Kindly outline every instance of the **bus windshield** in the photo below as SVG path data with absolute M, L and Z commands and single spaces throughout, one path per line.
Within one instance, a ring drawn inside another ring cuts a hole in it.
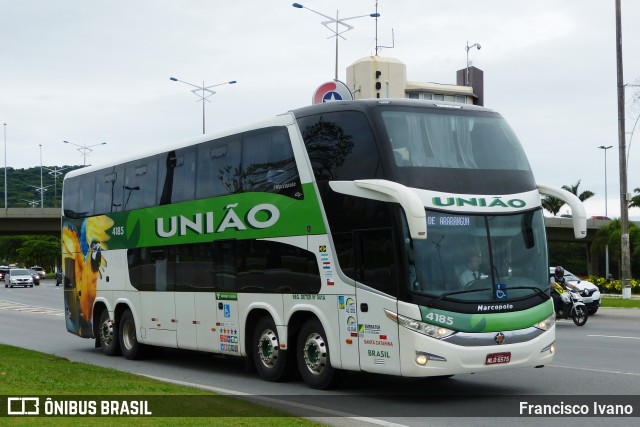
M 477 215 L 444 213 L 427 210 L 428 236 L 426 240 L 415 240 L 405 237 L 409 279 L 409 292 L 419 295 L 467 301 L 493 301 L 527 297 L 548 289 L 547 262 L 547 251 L 542 211 L 538 210 L 508 215 Z
M 399 109 L 382 110 L 381 115 L 386 130 L 396 166 L 401 168 L 414 167 L 468 169 L 488 169 L 529 171 L 530 167 L 524 152 L 517 138 L 507 123 L 499 114 L 469 110 L 457 110 L 453 108 Z

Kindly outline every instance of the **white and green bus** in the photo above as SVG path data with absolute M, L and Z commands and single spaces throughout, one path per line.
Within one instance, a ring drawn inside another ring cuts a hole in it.
M 537 185 L 522 147 L 504 119 L 495 111 L 475 106 L 400 99 L 333 102 L 301 108 L 256 125 L 193 140 L 110 165 L 86 167 L 66 174 L 63 193 L 63 274 L 67 331 L 94 340 L 105 353 L 137 360 L 161 346 L 245 357 L 266 381 L 283 381 L 296 367 L 310 388 L 334 387 L 343 371 L 362 371 L 412 377 L 445 376 L 518 367 L 539 367 L 551 362 L 555 349 L 555 316 L 548 288 L 548 256 L 540 193 L 562 198 L 572 207 L 575 237 L 585 237 L 585 212 L 578 198 L 567 192 Z M 461 281 L 469 257 L 476 257 L 476 277 L 467 283 Z

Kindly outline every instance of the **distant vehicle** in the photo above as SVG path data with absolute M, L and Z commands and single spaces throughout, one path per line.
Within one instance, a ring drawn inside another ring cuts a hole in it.
M 570 214 L 561 214 L 560 217 L 563 218 L 572 218 L 572 215 Z
M 45 279 L 46 277 L 46 273 L 44 269 L 42 267 L 38 266 L 33 266 L 29 268 L 33 270 L 35 270 L 39 275 L 40 279 Z
M 33 279 L 35 285 L 38 286 L 40 283 L 40 276 L 38 271 L 32 269 L 28 269 Z
M 591 219 L 600 220 L 610 220 L 610 218 L 605 216 L 591 216 Z
M 14 286 L 33 287 L 34 285 L 34 281 L 32 276 L 28 269 L 20 268 L 10 269 L 8 273 L 5 276 L 5 288 L 9 287 L 13 288 Z
M 598 311 L 601 301 L 601 294 L 597 285 L 585 280 L 581 279 L 572 273 L 565 269 L 564 275 L 566 282 L 571 284 L 578 288 L 583 302 L 586 306 L 590 315 L 594 314 Z M 554 274 L 555 267 L 550 267 L 550 275 Z
M 5 277 L 9 270 L 9 267 L 7 266 L 0 266 L 0 280 L 4 281 Z

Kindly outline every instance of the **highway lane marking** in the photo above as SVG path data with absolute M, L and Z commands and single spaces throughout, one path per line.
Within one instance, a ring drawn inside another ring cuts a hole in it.
M 47 308 L 45 307 L 33 306 L 4 300 L 0 300 L 0 310 L 9 310 L 21 312 L 26 312 L 56 316 L 64 316 L 64 310 Z
M 612 374 L 618 374 L 634 376 L 640 376 L 640 373 L 628 372 L 609 370 L 601 369 L 587 368 L 571 366 L 565 366 L 561 365 L 551 364 L 549 367 L 561 368 L 566 369 L 572 369 L 576 370 L 594 372 Z
M 278 399 L 275 397 L 259 396 L 243 392 L 204 385 L 200 384 L 144 374 L 140 375 L 153 379 L 165 382 L 193 387 L 227 395 L 247 397 L 257 401 L 261 401 L 313 411 L 326 414 L 330 416 L 337 416 L 343 418 L 348 418 L 356 421 L 389 427 L 408 427 L 408 426 L 374 418 L 360 416 L 340 411 L 293 402 Z M 319 418 L 320 417 L 309 417 L 310 419 Z M 318 395 L 320 398 L 322 395 Z
M 589 337 L 593 337 L 610 338 L 629 339 L 631 339 L 640 340 L 640 337 L 635 337 L 621 336 L 603 335 L 586 335 Z

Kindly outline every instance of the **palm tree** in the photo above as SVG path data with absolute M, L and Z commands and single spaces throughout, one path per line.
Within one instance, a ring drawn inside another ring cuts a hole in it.
M 586 190 L 581 193 L 578 194 L 578 189 L 581 182 L 581 180 L 578 180 L 577 183 L 571 186 L 563 185 L 562 188 L 563 189 L 570 192 L 575 195 L 583 202 L 596 194 L 591 191 L 587 190 Z
M 557 215 L 565 202 L 560 199 L 550 196 L 545 196 L 541 202 L 542 207 L 549 212 L 554 216 L 558 216 Z
M 634 193 L 638 193 L 638 194 L 633 196 L 630 201 L 628 206 L 629 208 L 634 207 L 640 207 L 640 187 L 633 189 Z

